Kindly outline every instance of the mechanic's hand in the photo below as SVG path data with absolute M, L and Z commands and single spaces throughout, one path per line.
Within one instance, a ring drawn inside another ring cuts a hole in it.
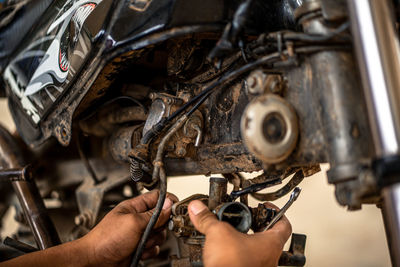
M 151 217 L 159 195 L 159 191 L 152 191 L 135 198 L 128 200 L 122 202 L 106 215 L 96 227 L 80 240 L 88 247 L 88 262 L 94 266 L 129 266 L 132 253 L 134 252 L 145 229 Z M 157 255 L 159 251 L 159 246 L 165 241 L 166 235 L 165 225 L 170 216 L 172 203 L 178 201 L 176 195 L 168 194 L 164 204 L 163 209 L 155 226 L 152 234 L 146 244 L 146 248 L 143 253 L 142 259 L 146 259 Z
M 219 266 L 249 266 L 253 267 L 262 266 L 264 267 L 277 266 L 284 245 L 288 239 L 291 233 L 291 225 L 284 215 L 272 228 L 265 232 L 256 233 L 252 235 L 243 234 L 239 232 L 228 223 L 219 221 L 216 217 L 201 201 L 196 200 L 189 203 L 189 212 L 190 218 L 196 229 L 206 235 L 205 245 L 203 251 L 203 260 L 206 267 Z M 267 205 L 271 207 L 272 205 L 268 203 Z

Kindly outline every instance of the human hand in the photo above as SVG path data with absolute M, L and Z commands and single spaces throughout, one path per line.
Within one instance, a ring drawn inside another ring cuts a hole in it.
M 266 267 L 277 266 L 284 245 L 288 239 L 291 233 L 291 226 L 287 218 L 284 215 L 272 228 L 265 232 L 256 233 L 252 235 L 243 234 L 239 232 L 228 223 L 219 221 L 213 213 L 200 201 L 194 200 L 189 205 L 189 216 L 196 229 L 206 236 L 203 252 L 203 262 L 206 267 L 219 266 L 249 266 L 254 267 L 261 266 Z M 273 204 L 264 204 L 270 207 Z
M 153 213 L 160 192 L 156 190 L 122 202 L 118 205 L 105 216 L 96 227 L 80 240 L 88 252 L 88 259 L 89 265 L 98 266 L 129 266 L 130 258 L 132 254 L 135 250 L 146 227 Z M 142 259 L 146 259 L 157 255 L 159 251 L 159 246 L 166 240 L 166 233 L 165 226 L 171 213 L 171 207 L 173 203 L 178 201 L 177 197 L 171 194 L 168 194 L 164 204 L 163 209 L 155 226 L 152 234 L 146 244 L 145 249 L 142 255 Z

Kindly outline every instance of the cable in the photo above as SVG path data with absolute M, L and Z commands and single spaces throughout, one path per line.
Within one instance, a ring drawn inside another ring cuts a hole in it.
M 154 165 L 153 176 L 153 181 L 160 180 L 159 197 L 154 212 L 142 236 L 134 255 L 132 260 L 131 267 L 136 267 L 140 259 L 146 243 L 151 232 L 151 231 L 156 223 L 160 214 L 165 200 L 167 189 L 167 182 L 166 175 L 162 160 L 164 151 L 167 143 L 172 136 L 180 129 L 187 120 L 189 116 L 185 114 L 178 120 L 174 124 L 163 138 L 160 143 L 157 150 L 157 154 L 153 164 Z
M 159 168 L 158 175 L 160 180 L 159 197 L 153 214 L 149 221 L 148 225 L 147 226 L 139 243 L 132 260 L 131 267 L 137 267 L 140 259 L 146 243 L 151 233 L 151 231 L 156 223 L 161 212 L 163 207 L 166 196 L 167 188 L 167 183 L 166 174 L 164 168 L 160 167 L 162 168 Z
M 320 34 L 309 34 L 293 32 L 278 32 L 278 36 L 276 38 L 280 35 L 282 35 L 283 40 L 288 41 L 293 41 L 314 42 L 324 42 L 328 41 L 347 30 L 350 26 L 350 22 L 346 22 L 342 24 L 337 28 L 329 33 L 324 35 Z M 275 34 L 268 36 L 271 37 L 275 39 Z
M 280 58 L 279 53 L 274 53 L 263 57 L 251 63 L 245 65 L 236 70 L 229 73 L 222 77 L 218 80 L 205 88 L 201 93 L 194 97 L 182 106 L 180 108 L 167 118 L 162 120 L 158 123 L 150 130 L 145 134 L 141 141 L 142 144 L 147 144 L 164 129 L 166 125 L 182 113 L 189 107 L 195 103 L 195 105 L 188 113 L 192 114 L 211 94 L 214 89 L 223 83 L 230 81 L 235 78 L 253 69 L 266 64 L 273 60 L 279 60 Z

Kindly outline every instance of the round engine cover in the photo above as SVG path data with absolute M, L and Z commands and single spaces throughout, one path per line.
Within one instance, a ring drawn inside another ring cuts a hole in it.
M 246 108 L 241 120 L 241 133 L 245 144 L 249 151 L 253 153 L 261 160 L 265 163 L 270 164 L 278 163 L 286 159 L 293 151 L 296 146 L 299 131 L 298 128 L 298 120 L 294 109 L 289 103 L 279 96 L 272 94 L 266 94 L 258 97 L 251 102 Z

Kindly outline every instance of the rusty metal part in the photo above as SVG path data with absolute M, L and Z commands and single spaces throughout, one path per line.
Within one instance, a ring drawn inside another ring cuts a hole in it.
M 204 203 L 208 205 L 208 197 L 207 195 L 199 194 L 195 194 L 180 201 L 173 204 L 171 211 L 173 215 L 183 215 L 187 214 L 187 207 L 190 202 L 194 200 L 200 200 Z
M 0 170 L 0 182 L 23 181 L 28 181 L 32 179 L 33 177 L 32 171 L 32 167 L 31 165 L 27 165 L 26 167 L 20 168 L 6 169 Z
M 132 149 L 136 147 L 140 142 L 142 131 L 143 125 L 135 125 L 132 126 L 121 128 L 117 130 L 113 133 L 109 139 L 108 144 L 109 150 L 112 156 L 116 161 L 121 162 L 125 162 L 129 160 L 129 154 L 131 153 Z
M 360 176 L 361 170 L 368 166 L 370 160 L 374 154 L 373 146 L 365 145 L 372 143 L 371 129 L 368 121 L 366 104 L 354 58 L 350 51 L 326 51 L 312 54 L 309 58 L 311 69 L 311 78 L 312 102 L 315 107 L 321 120 L 322 133 L 328 145 L 326 152 L 329 159 L 330 167 L 328 174 L 328 182 L 336 185 L 336 193 L 339 203 L 346 206 L 350 209 L 359 209 L 364 200 L 364 196 L 375 193 L 373 191 L 367 192 L 369 184 L 362 185 L 363 180 Z M 334 30 L 328 27 L 322 17 L 318 17 L 303 22 L 303 27 L 307 33 L 315 34 L 328 33 Z
M 261 69 L 254 71 L 249 75 L 245 81 L 246 88 L 249 94 L 256 95 L 260 95 L 266 93 L 270 93 L 279 94 L 282 92 L 284 85 L 281 75 L 264 73 Z
M 265 170 L 264 169 L 263 173 L 253 178 L 246 180 L 243 181 L 243 188 L 245 188 L 251 185 L 275 180 L 278 178 L 283 181 L 285 179 L 292 174 L 300 170 L 299 169 L 295 167 L 291 167 L 280 171 L 276 170 L 267 171 Z
M 304 266 L 306 262 L 306 259 L 304 254 L 305 252 L 306 239 L 306 235 L 299 234 L 293 233 L 292 236 L 289 251 L 284 251 L 281 255 L 278 264 L 278 266 Z
M 287 194 L 303 181 L 304 177 L 304 175 L 302 171 L 298 171 L 300 172 L 296 172 L 292 179 L 284 186 L 280 189 L 274 192 L 270 193 L 263 194 L 261 193 L 253 193 L 252 196 L 256 199 L 260 201 L 273 201 L 278 199 L 286 195 Z
M 251 208 L 252 218 L 252 224 L 251 229 L 255 230 L 254 231 L 254 232 L 258 232 L 264 229 L 265 227 L 272 219 L 276 214 L 276 210 L 274 209 L 267 208 L 264 204 L 260 203 L 259 203 L 257 208 Z
M 191 201 L 195 200 L 199 200 L 206 204 L 208 203 L 208 195 L 196 194 L 173 204 L 171 211 L 172 215 L 168 225 L 169 230 L 173 232 L 177 237 L 188 237 L 195 236 L 199 234 L 195 229 L 188 215 L 188 206 Z
M 148 96 L 153 100 L 152 104 L 150 108 L 149 115 L 146 121 L 145 125 L 143 129 L 143 136 L 145 136 L 148 131 L 154 126 L 161 121 L 162 118 L 167 117 L 172 113 L 174 106 L 179 106 L 183 104 L 183 100 L 172 95 L 164 93 L 157 93 L 153 92 Z
M 220 205 L 226 200 L 227 196 L 227 180 L 224 178 L 219 178 L 211 177 L 209 183 L 209 193 L 208 208 L 213 211 L 216 207 Z
M 15 181 L 11 183 L 13 187 L 26 218 L 34 236 L 36 242 L 39 248 L 43 249 L 60 244 L 60 240 L 53 223 L 48 215 L 42 199 L 35 183 L 32 179 L 31 181 Z M 19 149 L 19 145 L 11 134 L 4 128 L 0 125 L 0 153 L 1 157 L 0 164 L 2 168 L 20 168 L 27 165 L 23 157 L 23 153 Z
M 228 182 L 232 184 L 233 186 L 233 191 L 237 191 L 241 189 L 239 188 L 242 188 L 243 182 L 246 179 L 239 173 L 232 173 L 230 174 L 222 174 L 224 178 L 228 180 Z M 246 205 L 248 205 L 248 195 L 244 195 L 240 196 L 240 202 Z
M 262 164 L 253 156 L 248 153 L 242 143 L 227 143 L 216 145 L 201 145 L 196 151 L 194 158 L 177 159 L 173 158 L 166 158 L 165 163 L 167 170 L 170 175 L 200 174 L 204 174 L 208 175 L 213 174 L 227 173 L 248 172 L 257 171 L 262 169 Z
M 147 112 L 143 107 L 139 106 L 119 107 L 112 106 L 112 107 L 101 110 L 92 116 L 84 120 L 79 121 L 79 125 L 81 129 L 84 133 L 96 136 L 102 137 L 107 136 L 113 133 L 117 125 L 129 122 L 137 121 L 141 122 L 146 121 L 147 117 Z
M 299 133 L 296 113 L 289 103 L 279 96 L 272 94 L 266 94 L 253 100 L 246 109 L 242 117 L 241 126 L 241 130 L 244 142 L 249 150 L 265 163 L 272 164 L 281 162 L 287 158 L 292 152 L 296 145 Z
M 195 111 L 185 124 L 183 128 L 183 132 L 185 136 L 192 139 L 195 138 L 195 139 L 194 143 L 195 147 L 199 147 L 202 140 L 203 134 L 203 118 L 201 112 L 197 111 Z
M 258 95 L 265 93 L 265 88 L 267 75 L 261 70 L 255 70 L 249 75 L 245 81 L 247 91 L 251 94 Z

